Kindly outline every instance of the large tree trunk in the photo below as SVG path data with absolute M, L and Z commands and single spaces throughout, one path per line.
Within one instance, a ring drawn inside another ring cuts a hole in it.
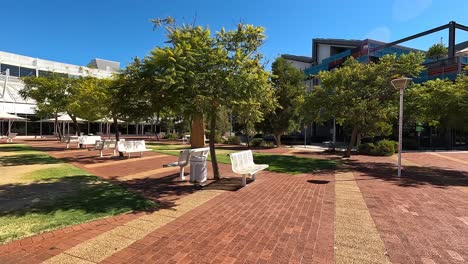
M 80 128 L 75 115 L 69 113 L 69 115 L 73 122 L 77 135 L 80 136 L 81 130 L 80 132 Z
M 215 147 L 215 142 L 216 126 L 216 109 L 217 108 L 213 107 L 211 116 L 210 127 L 210 139 L 209 143 L 211 159 L 213 171 L 214 179 L 219 181 L 220 177 L 219 170 L 216 156 Z
M 281 145 L 281 134 L 274 134 L 274 137 L 277 147 L 280 147 Z
M 113 116 L 113 121 L 115 129 L 115 134 L 117 143 L 119 140 L 120 142 L 120 136 L 119 129 L 118 118 L 115 116 Z M 119 156 L 122 157 L 124 156 L 123 152 L 120 152 L 119 150 Z
M 354 125 L 350 141 L 347 149 L 343 157 L 345 157 L 346 158 L 351 156 L 351 152 L 352 148 L 356 143 L 358 132 L 358 127 Z
M 203 118 L 203 114 L 199 113 L 195 113 L 192 122 L 191 136 L 190 139 L 192 149 L 193 148 L 197 148 L 204 147 L 205 145 L 205 135 Z
M 54 117 L 55 119 L 55 124 L 54 122 L 55 130 L 55 131 L 57 134 L 59 141 L 60 143 L 62 140 L 62 136 L 60 127 L 58 125 L 58 113 L 55 113 Z

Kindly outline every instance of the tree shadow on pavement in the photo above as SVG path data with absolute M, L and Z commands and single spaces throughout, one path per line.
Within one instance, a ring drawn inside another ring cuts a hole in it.
M 383 162 L 362 162 L 351 160 L 346 162 L 345 170 L 356 171 L 362 173 L 366 176 L 390 182 L 403 187 L 416 187 L 424 185 L 431 185 L 443 188 L 449 186 L 468 186 L 468 172 L 464 171 L 445 169 L 437 167 L 403 166 L 402 177 L 397 177 L 397 169 L 394 164 Z
M 39 153 L 37 154 L 26 154 L 7 156 L 0 157 L 0 165 L 3 166 L 11 166 L 26 165 L 49 164 L 54 164 L 63 163 L 63 161 L 59 159 L 56 159 L 46 154 Z

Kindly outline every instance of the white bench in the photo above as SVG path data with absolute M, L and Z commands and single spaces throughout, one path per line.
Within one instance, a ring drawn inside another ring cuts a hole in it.
M 95 149 L 100 151 L 100 157 L 103 157 L 103 153 L 104 149 L 113 149 L 114 152 L 113 155 L 116 156 L 117 142 L 116 140 L 98 140 L 100 141 L 96 141 Z
M 96 143 L 96 141 L 100 141 L 101 140 L 101 136 L 79 136 L 78 139 L 78 144 L 83 146 L 90 145 L 95 145 Z
M 138 152 L 140 153 L 140 157 L 142 156 L 142 152 L 149 151 L 152 149 L 148 149 L 147 150 L 146 145 L 144 140 L 139 140 L 135 141 L 118 141 L 117 144 L 117 148 L 119 152 L 123 152 L 127 153 L 129 158 L 131 157 L 131 153 L 135 153 Z
M 70 143 L 77 143 L 77 147 L 79 147 L 79 137 L 77 136 L 64 136 L 63 139 L 65 143 L 66 141 L 66 147 L 68 150 Z
M 6 138 L 7 138 L 7 142 L 13 142 L 13 139 L 16 138 L 17 134 L 18 133 L 9 133 Z
M 179 157 L 177 162 L 175 162 L 171 163 L 163 166 L 168 167 L 180 166 L 180 178 L 181 180 L 185 180 L 184 171 L 186 166 L 188 166 L 190 162 L 190 157 L 193 156 L 200 156 L 207 157 L 209 153 L 209 148 L 207 147 L 205 148 L 187 149 L 180 151 Z
M 253 160 L 253 155 L 251 150 L 245 150 L 247 151 L 242 151 L 234 153 L 229 154 L 231 162 L 233 172 L 242 175 L 242 186 L 246 186 L 246 176 L 249 175 L 255 181 L 255 176 L 257 172 L 262 171 L 270 166 L 266 164 L 255 164 Z

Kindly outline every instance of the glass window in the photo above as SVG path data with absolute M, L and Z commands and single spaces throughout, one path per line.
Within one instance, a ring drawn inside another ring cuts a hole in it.
M 9 70 L 10 77 L 11 76 L 19 77 L 19 67 L 17 66 L 5 64 L 1 64 L 0 71 L 3 73 L 5 73 L 8 68 Z
M 39 70 L 39 76 L 42 77 L 46 77 L 51 75 L 53 73 L 49 71 L 45 71 Z
M 34 69 L 24 67 L 20 67 L 20 77 L 31 76 L 35 76 L 36 74 L 36 70 Z

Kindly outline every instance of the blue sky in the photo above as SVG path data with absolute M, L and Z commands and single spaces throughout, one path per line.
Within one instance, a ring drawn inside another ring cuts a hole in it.
M 208 25 L 213 32 L 223 27 L 228 29 L 233 28 L 239 21 L 265 27 L 267 40 L 261 51 L 270 62 L 281 53 L 311 56 L 311 38 L 339 38 L 360 39 L 371 38 L 384 41 L 396 40 L 452 21 L 468 25 L 468 1 L 416 0 L 369 1 L 307 0 L 252 0 L 220 1 L 208 0 L 204 1 L 188 0 L 153 1 L 147 0 L 82 0 L 78 1 L 64 0 L 23 0 L 19 1 L 6 1 L 1 4 L 2 24 L 0 43 L 0 50 L 40 58 L 81 65 L 85 65 L 94 57 L 119 61 L 124 66 L 135 56 L 144 57 L 153 47 L 164 45 L 164 30 L 153 31 L 149 18 L 172 16 L 179 22 L 193 22 L 195 17 L 198 25 Z M 440 37 L 446 44 L 449 32 L 444 31 L 404 44 L 415 48 L 426 49 L 433 43 L 440 42 Z M 457 30 L 457 42 L 468 40 L 468 32 Z

